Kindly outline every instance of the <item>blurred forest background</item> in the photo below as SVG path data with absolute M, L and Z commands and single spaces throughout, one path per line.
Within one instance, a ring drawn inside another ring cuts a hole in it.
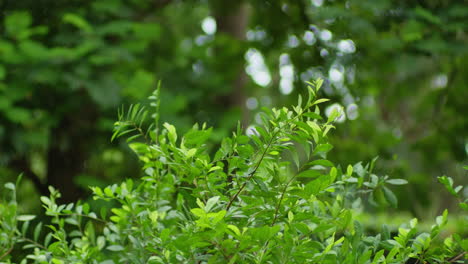
M 233 1 L 211 0 L 98 0 L 0 0 L 0 184 L 15 180 L 19 173 L 25 173 L 19 195 L 22 211 L 40 212 L 39 196 L 48 194 L 47 185 L 54 185 L 63 193 L 61 202 L 87 199 L 88 186 L 103 186 L 120 181 L 126 177 L 139 177 L 139 163 L 124 142 L 109 142 L 118 107 L 144 101 L 161 81 L 161 117 L 183 132 L 197 122 L 214 126 L 216 139 L 228 135 L 240 119 L 245 128 L 259 121 L 256 113 L 263 107 L 289 105 L 296 102 L 298 94 L 305 94 L 306 81 L 320 77 L 326 80 L 321 96 L 333 99 L 326 108 L 343 107 L 344 113 L 332 138 L 334 149 L 328 158 L 345 167 L 361 160 L 369 161 L 378 155 L 377 172 L 395 178 L 407 179 L 411 184 L 394 188 L 399 198 L 399 211 L 392 212 L 431 220 L 446 206 L 455 215 L 458 210 L 455 202 L 438 182 L 436 176 L 449 175 L 459 184 L 467 185 L 467 177 L 462 165 L 468 165 L 468 3 L 460 0 L 382 0 L 370 1 L 348 0 L 255 0 Z

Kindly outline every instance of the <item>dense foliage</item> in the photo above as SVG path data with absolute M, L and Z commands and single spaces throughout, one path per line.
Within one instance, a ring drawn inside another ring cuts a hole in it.
M 321 174 L 330 174 L 331 168 L 337 167 L 336 181 L 347 181 L 345 191 L 330 183 L 336 192 L 316 195 L 320 202 L 352 209 L 352 222 L 359 221 L 366 236 L 383 235 L 382 222 L 390 229 L 390 241 L 399 233 L 397 226 L 415 217 L 419 219 L 417 235 L 431 232 L 432 221 L 448 207 L 447 225 L 425 256 L 442 258 L 440 243 L 450 234 L 457 233 L 462 237 L 468 237 L 466 205 L 468 190 L 453 183 L 466 186 L 468 173 L 463 165 L 468 163 L 468 88 L 468 6 L 459 0 L 380 0 L 376 1 L 336 0 L 98 0 L 2 0 L 0 6 L 0 186 L 6 186 L 0 193 L 0 224 L 5 232 L 0 239 L 0 257 L 20 260 L 33 250 L 22 250 L 24 236 L 31 239 L 44 246 L 63 238 L 62 233 L 48 230 L 49 218 L 43 214 L 41 196 L 60 204 L 76 204 L 61 213 L 60 219 L 76 218 L 82 225 L 69 225 L 75 220 L 66 220 L 67 247 L 77 249 L 75 243 L 89 238 L 79 237 L 94 227 L 96 236 L 89 248 L 101 249 L 103 235 L 105 244 L 101 253 L 111 255 L 105 248 L 116 243 L 129 248 L 127 241 L 108 240 L 102 229 L 111 218 L 96 212 L 124 207 L 118 197 L 93 200 L 89 195 L 89 186 L 99 187 L 104 193 L 105 187 L 132 177 L 134 195 L 150 193 L 139 178 L 152 177 L 146 169 L 150 168 L 162 175 L 174 175 L 182 171 L 184 180 L 187 172 L 171 163 L 164 165 L 162 172 L 147 162 L 154 157 L 144 151 L 149 146 L 162 146 L 166 156 L 184 157 L 181 138 L 203 135 L 203 146 L 185 144 L 186 150 L 197 149 L 193 157 L 184 159 L 196 175 L 200 169 L 195 160 L 209 160 L 208 164 L 222 168 L 208 173 L 220 178 L 224 173 L 229 180 L 222 193 L 209 193 L 219 197 L 214 213 L 226 209 L 228 200 L 243 182 L 229 176 L 242 175 L 242 167 L 229 171 L 229 162 L 250 146 L 254 148 L 249 166 L 254 166 L 262 150 L 255 139 L 262 141 L 264 136 L 250 135 L 248 144 L 242 130 L 235 132 L 243 141 L 225 139 L 240 120 L 242 129 L 262 125 L 262 108 L 295 103 L 299 94 L 307 93 L 306 81 L 319 77 L 324 79 L 322 90 L 315 90 L 317 97 L 326 97 L 332 100 L 320 103 L 322 117 L 328 119 L 337 109 L 344 109 L 334 124 L 337 129 L 323 138 L 313 134 L 312 142 L 333 147 L 326 155 L 305 149 L 304 134 L 292 140 L 297 148 L 297 157 L 290 150 L 267 152 L 255 175 L 239 195 L 240 201 L 251 202 L 245 195 L 255 192 L 251 199 L 273 201 L 275 188 L 285 182 L 267 179 L 264 171 L 276 158 L 281 160 L 273 171 L 288 177 L 310 167 L 296 167 L 319 159 L 334 160 L 309 166 L 323 166 Z M 295 186 L 307 185 L 310 180 L 296 176 L 285 191 L 278 215 L 279 234 L 288 234 L 283 219 L 297 190 L 288 191 Z M 142 107 L 159 80 L 168 88 L 154 95 L 162 101 L 144 117 Z M 195 196 L 190 196 L 194 182 L 182 182 L 181 194 L 190 209 L 197 207 Z M 137 102 L 143 103 L 119 114 L 118 132 L 110 144 L 116 107 Z M 235 201 L 222 221 L 240 227 L 262 226 L 262 222 L 244 223 L 231 218 Z M 336 239 L 358 230 L 352 224 L 336 231 Z M 175 143 L 158 139 L 176 128 L 179 136 Z M 152 112 L 161 113 L 159 123 L 170 122 L 173 126 L 156 127 L 158 120 L 149 121 Z M 87 215 L 92 211 L 101 216 L 90 224 L 76 214 Z M 330 234 L 319 230 L 309 238 L 320 243 Z M 462 259 L 463 249 L 446 253 L 447 260 Z M 128 146 L 120 135 L 130 129 L 134 137 Z M 355 199 L 342 193 L 351 193 L 356 185 L 361 186 Z M 382 183 L 400 183 L 409 182 L 390 189 Z M 326 130 L 327 121 L 316 120 L 321 130 Z M 351 176 L 347 175 L 348 167 L 333 164 L 353 164 Z M 144 165 L 146 170 L 140 170 L 134 150 Z M 166 215 L 154 225 L 168 225 Z M 277 204 L 264 203 L 269 214 Z M 33 218 L 23 214 L 37 214 L 36 218 L 22 226 L 24 221 Z M 220 158 L 219 149 L 234 156 Z M 377 166 L 360 162 L 373 160 L 377 156 Z M 321 220 L 307 225 L 314 230 Z M 302 221 L 293 208 L 294 221 Z M 208 124 L 190 129 L 195 122 Z M 201 201 L 205 203 L 210 199 L 199 194 Z M 267 191 L 260 195 L 257 189 L 266 187 Z M 377 177 L 373 175 L 389 174 L 391 178 Z M 277 240 L 267 243 L 266 249 L 275 244 Z M 365 182 L 353 183 L 354 177 Z M 109 188 L 115 193 L 120 186 Z M 61 228 L 58 219 L 55 228 Z
M 136 181 L 130 179 L 104 188 L 91 187 L 94 199 L 106 201 L 112 207 L 109 212 L 104 206 L 100 212 L 91 211 L 89 204 L 80 202 L 59 205 L 60 192 L 50 186 L 50 196 L 41 196 L 41 202 L 52 222 L 36 223 L 33 215 L 18 215 L 15 184 L 5 184 L 6 203 L 0 203 L 0 261 L 6 263 L 96 263 L 387 263 L 461 263 L 468 248 L 468 241 L 456 234 L 441 234 L 448 220 L 446 209 L 427 233 L 419 230 L 417 218 L 393 231 L 384 225 L 374 234 L 367 233 L 357 218 L 364 203 L 397 205 L 397 199 L 388 185 L 406 185 L 406 180 L 375 175 L 373 171 L 375 160 L 367 164 L 359 163 L 342 167 L 327 159 L 327 153 L 333 148 L 328 139 L 334 128 L 334 123 L 342 114 L 342 110 L 336 108 L 326 119 L 321 113 L 319 105 L 329 100 L 317 96 L 323 80 L 309 83 L 307 98 L 299 97 L 298 104 L 290 108 L 265 109 L 261 116 L 262 123 L 244 135 L 244 130 L 239 126 L 232 136 L 224 138 L 217 150 L 211 151 L 206 143 L 211 137 L 212 129 L 204 125 L 195 125 L 183 135 L 178 134 L 176 127 L 168 123 L 159 126 L 159 89 L 150 98 L 150 109 L 135 104 L 126 111 L 120 111 L 115 127 L 114 137 L 126 136 L 130 146 L 143 164 L 144 176 Z M 463 187 L 455 187 L 451 178 L 442 176 L 440 180 L 452 194 L 458 197 Z M 22 247 L 27 256 L 23 261 L 12 259 L 10 254 L 16 247 Z M 460 206 L 467 211 L 467 204 L 461 200 Z
M 202 121 L 214 126 L 213 137 L 220 139 L 242 118 L 244 124 L 256 123 L 258 109 L 292 102 L 305 88 L 305 81 L 319 76 L 325 79 L 322 94 L 345 107 L 347 119 L 330 139 L 337 150 L 330 155 L 341 163 L 369 160 L 378 155 L 382 169 L 411 183 L 397 191 L 397 196 L 412 202 L 402 204 L 404 209 L 419 217 L 432 218 L 451 197 L 431 194 L 438 192 L 436 177 L 445 173 L 466 184 L 465 173 L 460 164 L 467 163 L 467 136 L 466 101 L 468 89 L 467 45 L 468 7 L 457 0 L 400 1 L 254 0 L 233 1 L 205 0 L 178 1 L 174 0 L 103 0 L 99 1 L 73 0 L 67 2 L 50 0 L 5 0 L 0 3 L 0 139 L 1 147 L 0 160 L 1 182 L 12 181 L 23 171 L 25 179 L 19 189 L 29 200 L 21 197 L 21 207 L 36 208 L 37 194 L 48 195 L 47 185 L 53 185 L 61 191 L 63 200 L 72 201 L 82 196 L 89 182 L 102 186 L 127 176 L 137 167 L 124 145 L 108 144 L 115 116 L 113 110 L 122 103 L 147 98 L 159 78 L 170 88 L 161 93 L 164 118 L 177 126 L 180 131 L 187 131 L 192 123 Z M 207 20 L 216 26 L 207 31 L 203 26 Z M 248 99 L 252 102 L 251 109 L 245 106 Z M 267 78 L 259 83 L 258 75 Z M 444 197 L 435 202 L 431 197 Z

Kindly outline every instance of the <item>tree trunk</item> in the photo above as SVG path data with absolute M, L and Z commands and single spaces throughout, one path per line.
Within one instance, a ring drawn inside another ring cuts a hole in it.
M 249 7 L 246 2 L 238 1 L 222 1 L 221 5 L 218 1 L 212 1 L 211 6 L 217 25 L 217 35 L 225 34 L 242 43 L 245 39 L 247 29 L 249 20 Z M 231 92 L 226 100 L 229 106 L 238 106 L 241 110 L 242 120 L 242 124 L 245 128 L 248 124 L 250 119 L 248 110 L 246 107 L 246 97 L 247 97 L 245 89 L 247 78 L 244 68 L 244 49 L 240 49 L 234 60 L 230 62 L 237 72 L 237 75 L 231 84 L 232 88 Z M 222 47 L 218 47 L 217 53 L 222 53 Z
M 97 116 L 96 107 L 90 98 L 86 94 L 83 96 L 77 96 L 76 102 L 69 102 L 72 106 L 56 127 L 51 132 L 51 140 L 47 158 L 47 185 L 51 185 L 60 191 L 62 195 L 61 202 L 66 203 L 75 202 L 84 195 L 83 190 L 78 187 L 75 183 L 75 178 L 85 171 L 85 164 L 89 157 L 94 140 L 99 135 L 96 135 L 97 131 L 95 127 L 97 120 Z

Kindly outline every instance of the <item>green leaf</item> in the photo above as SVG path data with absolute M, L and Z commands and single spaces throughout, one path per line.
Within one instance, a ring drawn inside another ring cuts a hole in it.
M 187 156 L 185 157 L 190 158 L 192 157 L 196 154 L 197 150 L 196 148 L 191 148 L 193 149 L 189 149 L 187 152 Z
M 352 165 L 348 165 L 346 174 L 349 176 L 351 176 L 353 173 L 353 166 Z
M 263 192 L 268 192 L 268 188 L 264 181 L 256 177 L 253 178 L 256 183 L 260 188 Z
M 311 181 L 305 185 L 304 189 L 307 196 L 313 195 L 317 195 L 318 194 L 326 188 L 328 187 L 329 183 L 329 176 L 327 175 L 323 175 L 312 181 Z
M 389 189 L 387 187 L 383 186 L 383 188 L 382 188 L 385 199 L 387 200 L 392 207 L 396 208 L 397 206 L 397 199 L 394 193 Z
M 197 205 L 201 208 L 204 209 L 205 208 L 205 204 L 198 198 L 196 200 Z
M 450 177 L 444 176 L 440 176 L 442 177 L 438 177 L 439 182 L 443 184 L 450 193 L 455 196 L 458 197 L 458 196 L 457 192 L 453 189 L 453 179 Z
M 322 131 L 320 127 L 316 122 L 309 121 L 305 122 L 315 131 L 317 132 L 321 132 Z
M 330 130 L 330 129 L 335 128 L 335 127 L 329 124 L 327 124 L 326 123 L 325 128 L 323 131 L 323 136 L 325 137 L 328 133 Z
M 316 147 L 314 151 L 314 154 L 322 153 L 326 153 L 332 149 L 334 147 L 330 144 L 326 143 L 327 144 L 321 144 Z
M 319 91 L 323 84 L 324 80 L 322 78 L 318 78 L 315 82 L 315 87 L 317 91 Z
M 93 221 L 88 221 L 86 225 L 85 226 L 85 234 L 90 241 L 94 243 L 95 241 L 95 231 L 94 226 L 92 222 Z
M 204 143 L 210 138 L 212 130 L 212 128 L 211 128 L 207 130 L 191 130 L 187 133 L 184 136 L 184 140 L 185 144 L 190 145 L 194 145 L 198 146 Z
M 30 27 L 32 23 L 32 19 L 31 15 L 27 12 L 22 11 L 18 11 L 10 14 L 6 16 L 5 21 L 5 27 L 6 31 L 9 35 L 14 36 L 19 34 L 26 30 Z
M 468 211 L 468 203 L 463 202 L 458 204 L 461 209 Z
M 343 110 L 340 106 L 340 108 L 336 107 L 332 109 L 332 111 L 329 116 L 327 120 L 327 123 L 329 123 L 334 121 L 343 114 Z
M 32 114 L 30 110 L 24 108 L 16 107 L 11 107 L 10 109 L 9 107 L 5 113 L 8 119 L 14 123 L 25 124 L 31 121 L 32 119 Z
M 333 182 L 335 181 L 337 175 L 337 171 L 336 167 L 332 167 L 330 171 L 330 181 Z
M 216 170 L 220 170 L 223 169 L 219 166 L 213 166 L 215 167 L 211 167 L 209 170 L 209 172 L 211 172 Z
M 209 214 L 212 218 L 212 222 L 215 224 L 219 222 L 223 219 L 227 212 L 225 210 L 221 210 L 221 211 L 215 213 L 211 213 Z
M 192 208 L 190 211 L 196 216 L 199 218 L 200 218 L 206 215 L 206 213 L 203 209 L 199 208 Z
M 155 210 L 156 211 L 149 212 L 149 217 L 152 223 L 152 224 L 156 224 L 158 220 L 159 216 L 159 212 Z
M 315 160 L 311 162 L 307 163 L 307 165 L 312 166 L 318 165 L 326 167 L 333 167 L 334 165 L 331 161 L 324 159 L 317 159 L 319 160 Z
M 267 131 L 263 126 L 255 126 L 255 129 L 260 135 L 264 140 L 269 140 L 271 136 L 270 135 Z
M 98 196 L 102 196 L 104 195 L 102 189 L 98 187 L 91 187 L 91 189 L 95 195 L 96 194 Z
M 103 236 L 99 236 L 97 239 L 96 243 L 99 250 L 102 250 L 104 248 L 106 241 L 104 237 Z
M 20 221 L 30 221 L 36 218 L 36 216 L 34 215 L 19 215 L 18 217 L 17 215 L 17 220 Z
M 205 209 L 206 212 L 210 212 L 213 207 L 217 204 L 220 198 L 220 196 L 216 196 L 209 198 L 206 204 Z
M 449 210 L 445 209 L 442 215 L 437 217 L 436 218 L 436 222 L 438 226 L 442 226 L 446 224 L 447 223 L 448 211 Z
M 311 105 L 315 105 L 325 102 L 330 101 L 330 99 L 322 98 L 323 99 L 319 99 L 312 103 L 314 104 Z
M 374 257 L 372 263 L 379 263 L 386 258 L 383 257 L 383 256 L 385 252 L 385 250 L 383 249 L 379 251 L 374 255 Z
M 106 195 L 110 197 L 114 197 L 114 194 L 111 188 L 107 187 L 104 189 L 105 196 Z
M 71 24 L 75 26 L 81 30 L 87 33 L 91 33 L 93 30 L 90 24 L 84 19 L 80 16 L 75 14 L 70 13 L 66 13 L 62 18 L 63 22 Z
M 355 220 L 354 223 L 354 229 L 355 235 L 358 239 L 359 238 L 363 235 L 363 228 L 360 222 Z
M 123 251 L 124 249 L 124 247 L 120 245 L 111 245 L 109 246 L 105 249 L 112 251 Z
M 404 185 L 408 183 L 408 181 L 403 179 L 389 179 L 391 180 L 387 180 L 386 182 L 393 185 Z
M 369 260 L 370 260 L 372 254 L 372 250 L 367 250 L 364 254 L 360 255 L 360 256 L 357 263 L 362 264 L 368 263 L 366 262 Z
M 22 226 L 21 231 L 22 234 L 26 234 L 27 231 L 29 227 L 30 222 L 29 221 L 25 221 Z
M 251 229 L 252 235 L 253 238 L 262 241 L 266 241 L 270 239 L 278 233 L 281 228 L 281 227 L 276 225 L 276 226 L 269 227 L 271 226 L 265 226 L 253 229 Z
M 321 120 L 322 118 L 321 116 L 313 112 L 306 112 L 308 113 L 304 113 L 303 115 L 310 118 L 315 119 Z
M 316 170 L 306 170 L 301 172 L 295 177 L 304 178 L 315 178 L 322 175 L 322 173 L 320 171 Z
M 168 133 L 168 137 L 170 142 L 174 145 L 177 140 L 177 137 L 176 128 L 172 125 L 168 123 L 164 123 L 163 126 L 167 129 Z
M 419 6 L 414 9 L 414 13 L 419 17 L 431 23 L 438 25 L 442 25 L 443 22 L 442 21 L 439 17 L 431 13 L 430 11 Z
M 397 254 L 400 250 L 400 245 L 398 244 L 396 245 L 394 245 L 391 249 L 389 253 L 386 257 L 386 259 L 389 263 L 392 259 L 393 261 L 394 256 L 397 255 Z M 388 240 L 386 241 L 391 241 L 396 242 L 393 240 Z
M 40 224 L 37 224 L 34 230 L 34 235 L 33 233 L 34 241 L 38 241 L 40 233 L 42 229 L 42 222 L 38 223 Z
M 52 264 L 64 264 L 65 262 L 63 260 L 56 258 L 52 258 L 51 261 Z
M 9 182 L 4 184 L 5 188 L 9 189 L 13 191 L 15 191 L 15 185 L 13 183 Z
M 90 209 L 90 208 L 89 204 L 85 203 L 84 203 L 82 207 L 83 208 L 83 212 L 84 214 L 88 214 Z
M 45 205 L 49 206 L 51 205 L 51 201 L 48 197 L 44 196 L 41 196 L 40 199 Z
M 239 144 L 247 144 L 250 140 L 250 138 L 249 137 L 244 135 L 239 135 L 241 136 L 236 137 L 236 142 Z
M 231 230 L 238 236 L 242 235 L 241 234 L 241 233 L 238 227 L 233 225 L 227 225 L 227 227 Z

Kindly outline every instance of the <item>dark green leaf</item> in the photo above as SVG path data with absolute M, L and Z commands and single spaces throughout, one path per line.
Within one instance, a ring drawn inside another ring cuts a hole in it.
M 397 199 L 395 195 L 391 190 L 384 186 L 382 190 L 386 200 L 387 200 L 392 207 L 396 208 L 397 206 Z

